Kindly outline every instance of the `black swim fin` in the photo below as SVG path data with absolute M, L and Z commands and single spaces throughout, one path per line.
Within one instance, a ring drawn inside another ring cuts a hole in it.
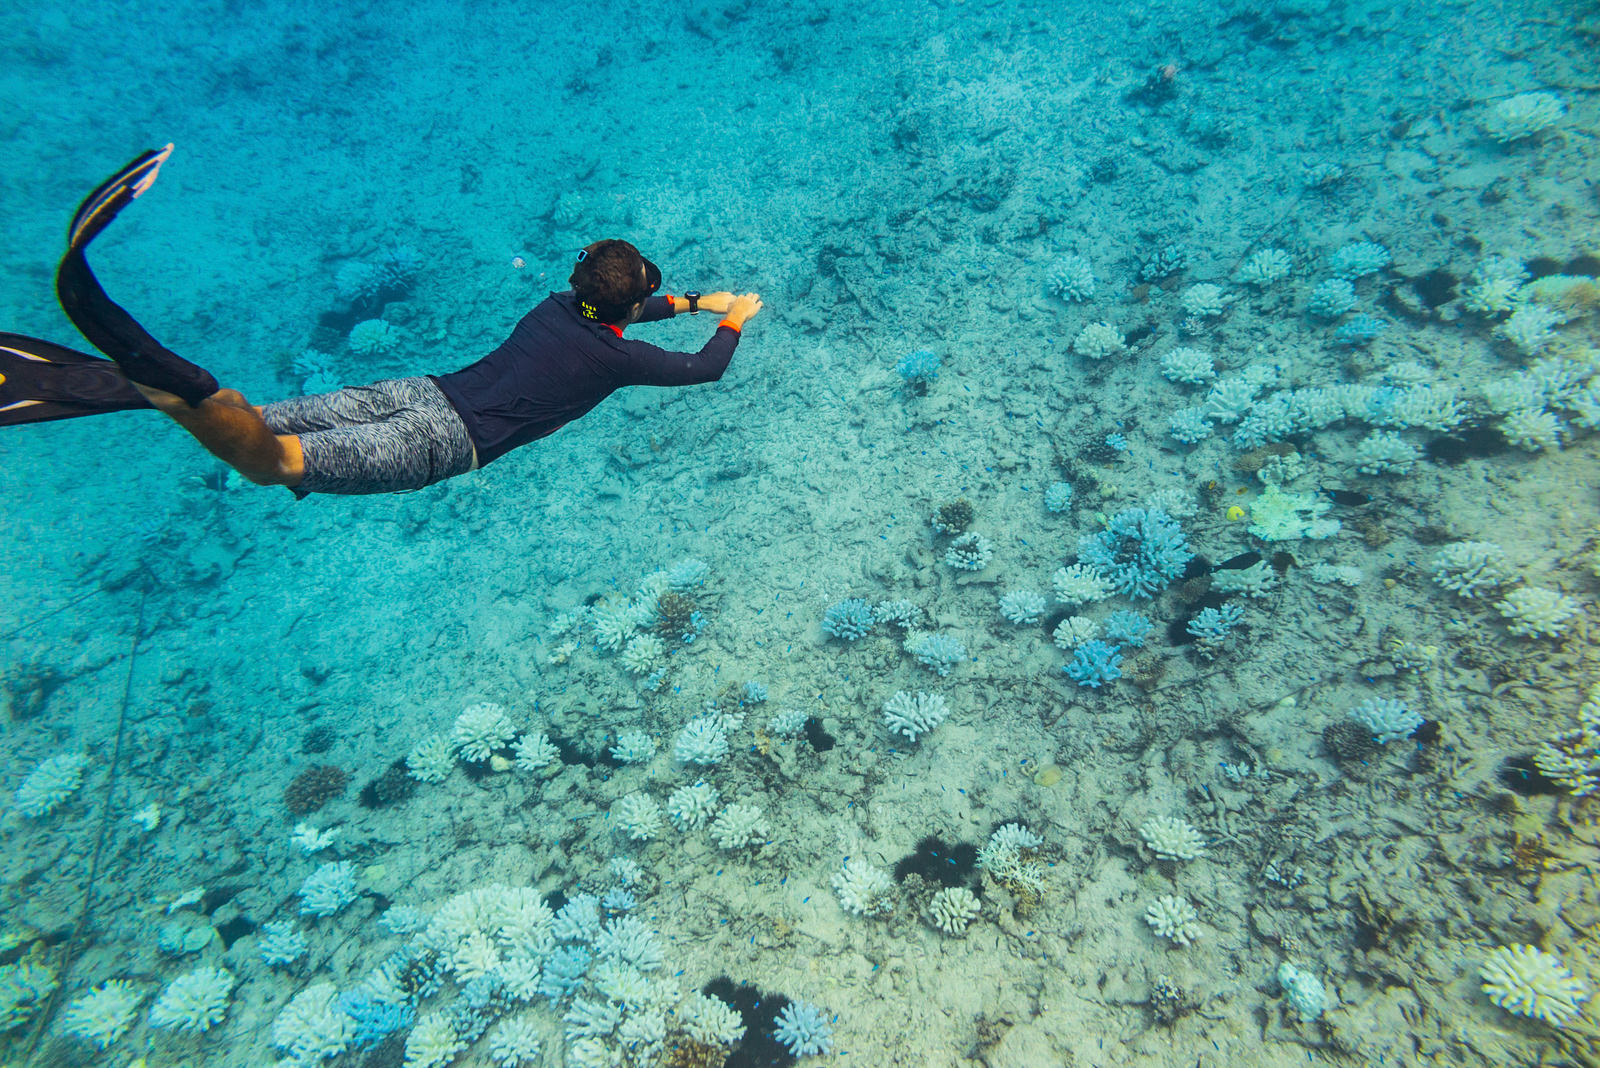
M 78 207 L 69 226 L 67 249 L 56 274 L 57 297 L 68 317 L 89 342 L 119 365 L 128 378 L 148 387 L 173 393 L 194 407 L 220 388 L 211 373 L 168 350 L 106 294 L 84 258 L 88 245 L 127 205 L 150 188 L 173 148 L 170 144 L 164 148 L 143 153 L 94 190 Z
M 90 193 L 79 206 L 70 223 L 67 246 L 69 252 L 82 249 L 109 224 L 126 205 L 148 190 L 157 178 L 161 166 L 169 157 L 175 146 L 170 143 L 160 150 L 147 150 Z
M 113 362 L 32 337 L 0 332 L 0 426 L 57 420 L 101 413 L 151 407 L 148 401 L 136 390 Z

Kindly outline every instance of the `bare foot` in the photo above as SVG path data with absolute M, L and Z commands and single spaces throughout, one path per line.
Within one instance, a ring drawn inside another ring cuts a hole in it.
M 177 395 L 139 384 L 130 380 L 130 384 L 139 392 L 158 410 L 170 415 L 175 414 L 180 411 L 190 410 L 189 406 L 182 398 Z

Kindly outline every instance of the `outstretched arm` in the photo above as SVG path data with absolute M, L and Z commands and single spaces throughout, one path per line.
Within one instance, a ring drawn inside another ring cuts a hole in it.
M 698 303 L 701 311 L 721 315 L 726 314 L 730 309 L 735 298 L 733 293 L 726 291 L 701 294 Z M 675 315 L 687 314 L 690 310 L 688 299 L 677 296 L 670 297 Z
M 719 379 L 728 365 L 746 322 L 760 311 L 763 305 L 758 295 L 751 293 L 733 297 L 713 336 L 698 353 L 673 352 L 639 341 L 618 339 L 614 347 L 623 355 L 626 365 L 619 368 L 623 380 L 630 384 L 641 385 L 676 386 L 711 382 Z

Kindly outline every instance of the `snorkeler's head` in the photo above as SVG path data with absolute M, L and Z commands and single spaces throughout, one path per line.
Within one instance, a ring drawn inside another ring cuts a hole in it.
M 654 293 L 661 282 L 660 270 L 641 255 L 632 243 L 617 239 L 606 239 L 591 244 L 581 250 L 569 280 L 584 316 L 606 323 L 618 323 L 625 319 L 635 306 Z

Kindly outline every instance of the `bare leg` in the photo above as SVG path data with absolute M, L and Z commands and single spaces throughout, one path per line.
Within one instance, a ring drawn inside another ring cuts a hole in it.
M 275 434 L 262 419 L 258 408 L 251 406 L 237 390 L 222 389 L 192 407 L 180 397 L 134 383 L 135 387 L 156 407 L 185 429 L 212 454 L 255 484 L 296 486 L 304 475 L 302 450 L 298 436 Z

